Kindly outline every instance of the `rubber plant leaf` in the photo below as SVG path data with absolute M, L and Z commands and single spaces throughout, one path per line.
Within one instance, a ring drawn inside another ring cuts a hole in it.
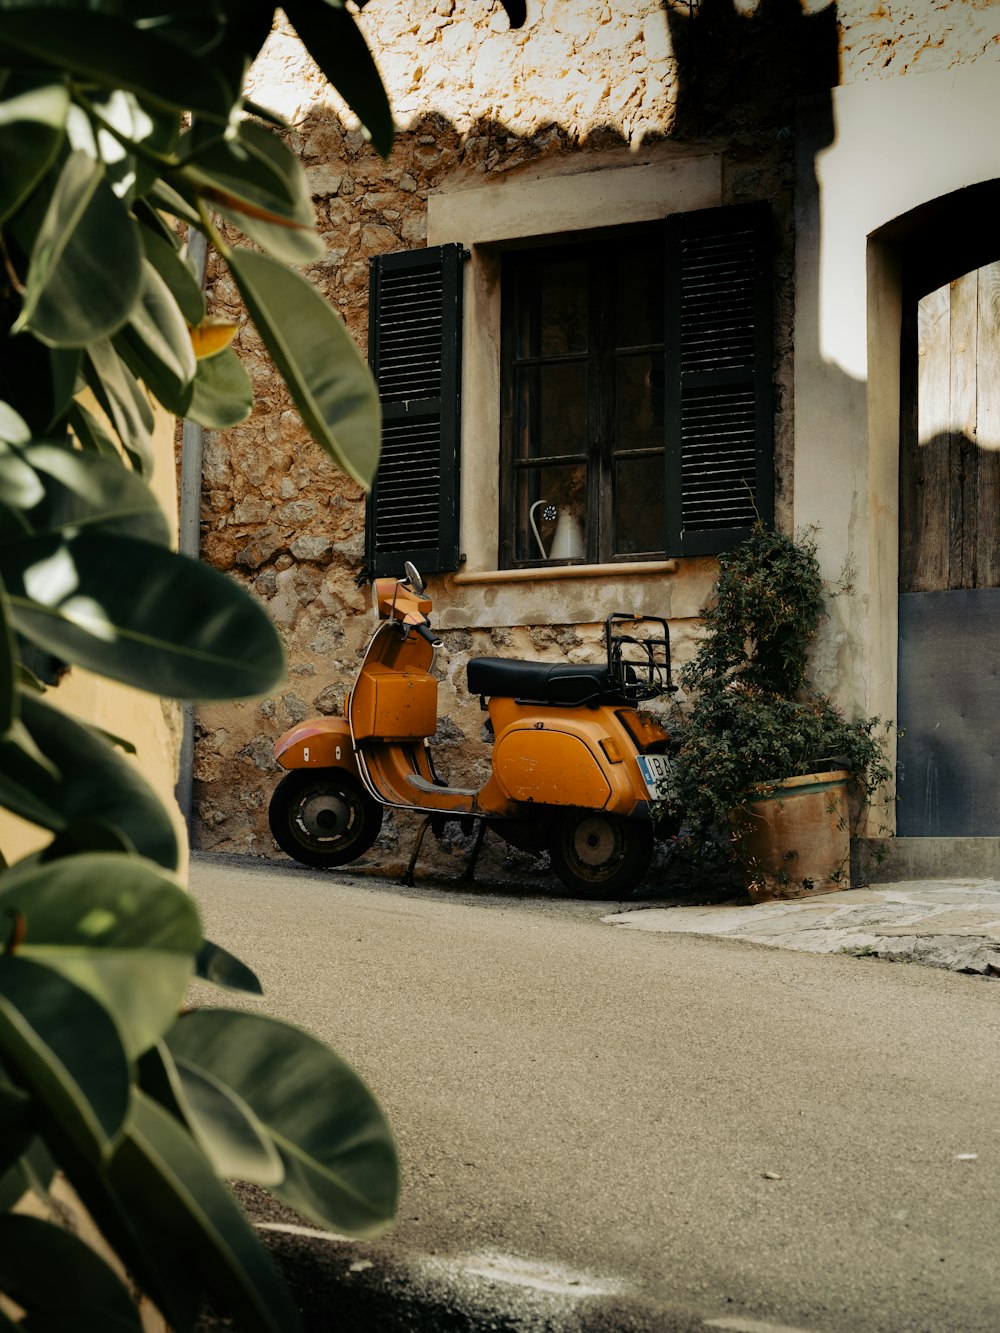
M 99 821 L 113 828 L 131 849 L 171 871 L 178 869 L 179 850 L 173 821 L 139 770 L 89 729 L 23 688 L 20 693 L 21 721 L 41 755 L 41 764 L 12 741 L 0 741 L 0 804 L 27 820 L 60 834 L 76 822 Z
M 175 245 L 165 238 L 161 232 L 149 226 L 141 226 L 140 236 L 146 258 L 153 266 L 170 291 L 185 320 L 191 325 L 198 325 L 205 316 L 205 297 L 192 270 Z
M 107 1011 L 87 993 L 49 968 L 9 953 L 0 957 L 0 1056 L 17 1081 L 36 1100 L 42 1124 L 50 1122 L 92 1161 L 107 1160 L 120 1137 L 129 1108 L 131 1073 L 116 1026 Z
M 285 1168 L 284 1181 L 271 1189 L 282 1201 L 324 1226 L 362 1236 L 377 1235 L 394 1216 L 398 1192 L 398 1162 L 393 1138 L 381 1109 L 358 1075 L 339 1057 L 307 1033 L 264 1016 L 221 1009 L 203 1009 L 183 1014 L 165 1040 L 175 1058 L 220 1080 L 248 1103 L 279 1151 Z
M 223 1179 L 244 1180 L 271 1187 L 283 1178 L 283 1168 L 279 1154 L 251 1109 L 236 1092 L 206 1071 L 193 1068 L 181 1060 L 175 1060 L 164 1042 L 160 1042 L 144 1056 L 140 1066 L 140 1082 L 142 1089 L 186 1126 L 218 1175 Z
M 240 1329 L 248 1333 L 296 1333 L 300 1328 L 297 1312 L 261 1241 L 186 1129 L 171 1114 L 137 1090 L 127 1131 L 109 1167 L 108 1178 L 120 1204 L 143 1215 L 147 1235 L 161 1229 L 175 1249 L 180 1237 L 193 1273 L 198 1274 L 218 1306 L 233 1313 Z
M 377 469 L 380 447 L 380 411 L 375 385 L 341 319 L 307 280 L 269 257 L 238 248 L 226 257 L 258 332 L 281 373 L 305 423 L 315 439 L 348 474 L 368 489 Z
M 141 252 L 137 226 L 105 180 L 104 166 L 79 149 L 67 158 L 33 245 L 22 310 L 12 329 L 14 333 L 27 329 L 49 346 L 79 347 L 116 331 L 125 321 L 140 292 Z M 0 29 L 4 12 L 0 9 Z
M 15 866 L 0 876 L 0 923 L 17 920 L 21 923 L 18 956 L 45 964 L 97 999 L 116 1021 L 128 1057 L 133 1059 L 153 1045 L 177 1018 L 201 942 L 200 920 L 194 902 L 177 881 L 153 863 L 123 854 L 81 853 L 56 860 Z
M 17 461 L 31 469 L 41 487 L 41 495 L 30 504 L 22 503 L 24 515 L 35 537 L 52 536 L 67 530 L 80 531 L 96 530 L 141 538 L 167 548 L 172 540 L 169 525 L 154 495 L 143 481 L 121 466 L 120 462 L 62 445 L 40 443 L 18 452 Z M 0 455 L 0 485 L 6 476 L 6 459 Z M 5 538 L 0 526 L 0 546 Z M 14 535 L 19 541 L 24 533 Z
M 0 159 L 5 164 L 0 183 L 0 225 L 16 211 L 52 166 L 63 140 L 70 94 L 64 82 L 12 74 L 3 88 L 3 99 L 0 103 Z
M 64 1228 L 32 1216 L 9 1214 L 0 1217 L 0 1289 L 26 1312 L 25 1329 L 39 1329 L 46 1333 L 100 1328 L 104 1333 L 142 1333 L 142 1322 L 138 1310 L 122 1281 L 91 1247 Z
M 131 371 L 118 356 L 111 340 L 107 338 L 94 341 L 88 345 L 83 368 L 84 377 L 106 417 L 112 425 L 136 471 L 145 476 L 151 475 L 153 464 L 152 435 L 155 423 L 153 413 L 144 390 Z
M 116 351 L 135 376 L 141 379 L 167 411 L 183 417 L 190 402 L 195 371 L 195 356 L 186 321 L 170 289 L 150 262 L 143 258 L 139 296 L 132 308 L 127 321 L 113 339 Z
M 210 63 L 126 19 L 88 7 L 74 10 L 61 5 L 56 16 L 42 12 L 42 7 L 0 7 L 0 41 L 46 66 L 53 66 L 110 88 L 126 90 L 149 102 L 181 112 L 194 111 L 226 121 L 230 105 L 223 84 Z
M 147 692 L 185 700 L 227 699 L 265 694 L 280 682 L 285 671 L 282 643 L 265 610 L 228 577 L 201 562 L 144 541 L 111 533 L 92 532 L 68 538 L 35 538 L 0 547 L 0 575 L 6 578 L 15 627 L 30 640 L 65 660 Z
M 196 960 L 196 977 L 221 988 L 258 995 L 264 994 L 261 984 L 255 973 L 244 963 L 222 947 L 203 938 Z
M 381 156 L 387 158 L 392 149 L 394 130 L 391 109 L 374 60 L 351 14 L 340 0 L 287 0 L 283 7 L 297 34 L 328 80 L 359 118 L 368 137 Z
M 210 429 L 223 429 L 237 425 L 248 418 L 252 410 L 254 401 L 252 384 L 237 353 L 231 348 L 226 348 L 212 356 L 198 360 L 191 400 L 186 414 L 188 418 Z

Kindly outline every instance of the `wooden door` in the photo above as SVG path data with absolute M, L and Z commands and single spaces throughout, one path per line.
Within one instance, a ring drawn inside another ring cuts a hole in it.
M 904 332 L 903 418 L 900 461 L 899 744 L 897 832 L 903 836 L 1000 836 L 1000 545 L 1000 262 L 969 273 L 909 304 Z

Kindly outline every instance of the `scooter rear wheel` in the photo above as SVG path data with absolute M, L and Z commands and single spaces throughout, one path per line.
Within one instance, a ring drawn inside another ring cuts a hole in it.
M 580 896 L 593 899 L 613 898 L 622 896 L 637 886 L 648 869 L 653 853 L 653 830 L 649 823 L 592 810 L 571 810 L 557 820 L 550 839 L 549 849 L 553 868 L 565 886 Z
M 384 810 L 361 786 L 358 781 L 336 769 L 301 769 L 289 772 L 276 787 L 269 806 L 269 821 L 272 834 L 281 849 L 294 859 L 307 866 L 323 868 L 340 866 L 355 860 L 371 847 L 380 832 Z

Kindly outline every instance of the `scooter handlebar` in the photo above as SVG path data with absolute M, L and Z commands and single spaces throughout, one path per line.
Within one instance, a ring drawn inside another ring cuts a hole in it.
M 411 626 L 412 629 L 427 641 L 435 648 L 443 647 L 443 641 L 437 637 L 426 623 L 422 623 Z

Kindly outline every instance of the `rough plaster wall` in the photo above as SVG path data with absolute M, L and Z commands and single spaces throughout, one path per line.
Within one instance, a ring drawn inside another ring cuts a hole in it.
M 970 63 L 985 55 L 993 59 L 1000 44 L 1000 6 L 993 0 L 840 0 L 838 11 L 841 40 L 841 81 L 844 85 L 870 78 L 887 78 L 950 68 L 959 63 Z
M 732 49 L 709 81 L 690 79 L 700 98 L 683 103 L 662 0 L 530 0 L 526 30 L 512 34 L 500 5 L 490 0 L 415 0 L 367 7 L 362 18 L 390 93 L 400 131 L 391 160 L 381 163 L 288 30 L 276 31 L 255 74 L 254 96 L 293 122 L 289 139 L 305 163 L 328 253 L 308 273 L 340 310 L 360 347 L 366 347 L 368 256 L 424 244 L 427 193 L 441 185 L 497 179 L 505 172 L 593 163 L 597 153 L 654 152 L 672 139 L 724 149 L 724 201 L 772 200 L 777 223 L 776 337 L 778 509 L 784 524 L 790 516 L 791 405 L 793 171 L 790 85 L 760 77 L 761 68 L 787 72 L 786 44 L 805 45 L 787 5 L 770 3 L 786 17 L 756 24 L 724 4 L 722 33 L 701 49 Z M 195 767 L 196 847 L 275 856 L 265 810 L 278 773 L 270 755 L 275 736 L 310 714 L 339 711 L 371 627 L 366 595 L 353 584 L 362 562 L 364 510 L 361 490 L 337 472 L 305 433 L 238 302 L 233 285 L 210 266 L 211 303 L 241 320 L 237 345 L 253 380 L 258 405 L 248 423 L 206 443 L 202 554 L 264 599 L 285 638 L 290 664 L 288 683 L 276 698 L 199 709 Z M 441 661 L 439 767 L 452 782 L 471 785 L 484 778 L 490 760 L 480 738 L 482 715 L 465 690 L 465 664 L 471 655 L 498 655 L 580 661 L 601 659 L 600 625 L 452 631 Z M 389 816 L 380 843 L 364 862 L 388 869 L 405 861 L 414 819 Z M 674 622 L 674 648 L 680 661 L 690 654 L 694 625 Z M 516 863 L 501 850 L 494 872 Z

